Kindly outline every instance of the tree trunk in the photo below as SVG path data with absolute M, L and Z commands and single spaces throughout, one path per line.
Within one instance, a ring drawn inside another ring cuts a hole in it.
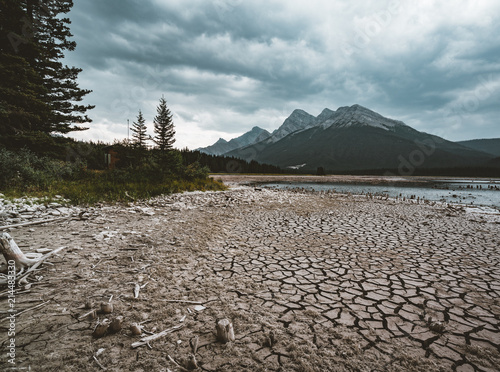
M 40 259 L 31 259 L 27 257 L 20 249 L 17 245 L 12 237 L 7 233 L 3 233 L 0 237 L 0 252 L 4 257 L 6 262 L 14 261 L 16 267 L 20 269 L 31 266 L 38 262 Z

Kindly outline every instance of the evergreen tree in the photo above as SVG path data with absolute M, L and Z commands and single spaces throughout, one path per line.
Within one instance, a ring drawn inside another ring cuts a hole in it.
M 22 55 L 29 55 L 34 48 L 33 42 L 22 35 L 26 33 L 26 14 L 21 2 L 17 0 L 0 0 L 0 134 L 5 136 L 35 130 L 48 120 L 49 112 L 49 107 L 41 98 L 46 92 L 42 79 Z
M 90 90 L 81 90 L 76 81 L 81 69 L 64 65 L 61 61 L 65 51 L 75 50 L 76 42 L 68 40 L 72 35 L 69 28 L 70 20 L 61 16 L 69 12 L 73 5 L 72 0 L 0 0 L 0 118 L 3 124 L 0 132 L 15 133 L 30 131 L 67 133 L 71 131 L 87 129 L 73 125 L 92 122 L 85 112 L 94 106 L 78 104 Z
M 171 112 L 167 107 L 166 101 L 163 96 L 160 100 L 160 103 L 157 108 L 157 115 L 154 119 L 154 131 L 155 135 L 153 140 L 157 146 L 160 151 L 161 156 L 164 157 L 168 152 L 172 150 L 172 146 L 175 141 L 175 131 Z
M 83 114 L 94 107 L 90 105 L 82 105 L 75 103 L 80 101 L 92 90 L 83 90 L 78 87 L 77 78 L 82 69 L 63 65 L 61 61 L 66 50 L 73 51 L 76 46 L 76 42 L 68 40 L 72 35 L 68 25 L 72 22 L 68 19 L 60 16 L 69 12 L 73 5 L 73 0 L 25 0 L 26 12 L 31 30 L 24 32 L 25 36 L 31 36 L 35 43 L 35 47 L 25 57 L 42 79 L 46 92 L 40 98 L 50 106 L 50 113 L 49 120 L 37 130 L 49 133 L 55 132 L 64 133 L 88 129 L 72 125 L 91 122 L 90 118 Z
M 133 136 L 133 143 L 135 147 L 142 150 L 146 150 L 146 142 L 148 139 L 147 131 L 147 127 L 145 123 L 145 120 L 140 109 L 137 118 L 137 122 L 133 122 L 133 125 L 131 129 L 133 133 L 132 138 Z

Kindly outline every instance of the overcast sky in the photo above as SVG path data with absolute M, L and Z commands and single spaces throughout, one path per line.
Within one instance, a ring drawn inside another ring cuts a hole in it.
M 88 131 L 78 133 L 75 137 L 109 142 L 127 137 L 127 118 L 135 122 L 139 108 L 143 112 L 151 134 L 158 101 L 163 94 L 173 114 L 178 148 L 208 146 L 222 137 L 229 140 L 257 126 L 271 131 L 277 128 L 294 109 L 300 108 L 316 116 L 326 107 L 332 109 L 357 103 L 388 117 L 400 120 L 417 129 L 452 140 L 500 137 L 500 0 L 464 1 L 436 1 L 262 0 L 77 0 L 69 15 L 77 49 L 67 54 L 66 63 L 84 69 L 79 78 L 80 87 L 94 91 L 85 98 L 85 103 L 97 105 L 89 114 L 93 120 Z

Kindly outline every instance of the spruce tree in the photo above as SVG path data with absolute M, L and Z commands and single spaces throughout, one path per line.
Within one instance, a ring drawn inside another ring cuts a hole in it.
M 147 131 L 147 127 L 145 123 L 145 120 L 140 109 L 137 118 L 137 122 L 133 122 L 133 125 L 131 129 L 133 133 L 132 138 L 133 136 L 133 144 L 137 149 L 144 150 L 146 149 L 146 142 L 148 139 Z
M 78 88 L 77 78 L 82 69 L 64 65 L 61 61 L 66 51 L 74 51 L 76 42 L 68 40 L 72 37 L 69 27 L 70 20 L 62 16 L 70 11 L 73 5 L 73 0 L 0 0 L 0 94 L 0 118 L 10 132 L 37 131 L 47 133 L 66 133 L 77 130 L 88 129 L 73 125 L 91 122 L 90 118 L 84 113 L 95 106 L 78 104 L 91 91 Z
M 157 146 L 160 151 L 161 156 L 164 158 L 167 153 L 172 150 L 172 146 L 175 141 L 175 132 L 173 120 L 172 115 L 170 111 L 167 107 L 166 101 L 163 96 L 160 100 L 160 103 L 157 108 L 157 114 L 154 119 L 154 131 L 155 135 L 153 140 Z
M 31 55 L 34 48 L 34 42 L 26 37 L 26 14 L 21 2 L 16 0 L 0 0 L 0 134 L 7 136 L 35 130 L 48 120 L 50 109 L 48 104 L 41 99 L 47 93 L 43 85 L 43 81 L 24 56 Z
M 73 5 L 73 0 L 26 0 L 26 11 L 31 30 L 31 36 L 35 42 L 36 47 L 26 58 L 38 74 L 42 78 L 46 93 L 40 98 L 50 106 L 50 114 L 49 119 L 44 126 L 37 128 L 41 131 L 49 133 L 55 132 L 62 133 L 88 129 L 72 125 L 91 122 L 90 118 L 83 114 L 95 106 L 78 104 L 91 90 L 80 89 L 77 82 L 78 74 L 83 70 L 65 65 L 60 61 L 64 56 L 65 51 L 73 51 L 76 46 L 76 42 L 68 40 L 73 36 L 69 30 L 70 19 L 60 16 L 69 12 Z

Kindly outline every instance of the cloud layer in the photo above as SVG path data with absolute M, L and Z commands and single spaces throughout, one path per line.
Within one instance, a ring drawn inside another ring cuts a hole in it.
M 141 108 L 152 131 L 152 122 L 159 98 L 164 95 L 173 114 L 177 132 L 177 146 L 193 148 L 209 145 L 221 137 L 229 139 L 249 130 L 256 125 L 271 131 L 277 128 L 296 107 L 317 115 L 326 107 L 331 108 L 358 103 L 389 117 L 402 120 L 414 128 L 454 140 L 500 137 L 500 3 L 496 1 L 412 2 L 400 1 L 363 2 L 310 0 L 306 1 L 262 0 L 216 0 L 212 2 L 197 0 L 170 1 L 164 0 L 87 0 L 77 2 L 69 15 L 77 49 L 66 57 L 67 63 L 83 68 L 79 81 L 83 88 L 94 89 L 85 102 L 97 105 L 90 115 L 94 120 L 89 131 L 77 134 L 81 138 L 109 141 L 127 136 L 127 118 L 132 124 Z

